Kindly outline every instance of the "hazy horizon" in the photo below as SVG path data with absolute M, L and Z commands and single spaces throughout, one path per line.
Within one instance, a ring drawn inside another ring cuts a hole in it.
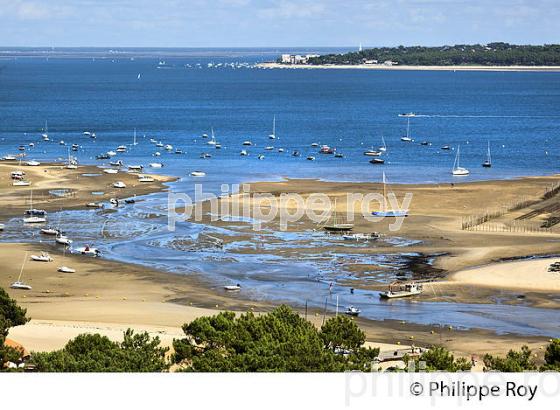
M 541 44 L 558 42 L 557 23 L 560 17 L 560 6 L 556 0 L 405 0 L 387 1 L 348 0 L 343 7 L 335 0 L 216 0 L 211 3 L 200 0 L 181 1 L 175 0 L 118 0 L 52 0 L 45 2 L 30 0 L 0 0 L 0 38 L 6 47 L 83 47 L 122 48 L 126 47 L 155 48 L 217 48 L 224 47 L 261 48 L 328 47 L 335 48 L 357 47 L 361 43 L 364 47 L 408 45 L 435 46 L 449 44 L 468 44 L 501 41 L 518 44 Z

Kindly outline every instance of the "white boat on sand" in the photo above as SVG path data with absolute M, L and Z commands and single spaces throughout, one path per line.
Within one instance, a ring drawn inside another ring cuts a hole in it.
M 34 261 L 41 262 L 52 262 L 53 260 L 53 258 L 46 252 L 41 252 L 41 254 L 39 255 L 31 255 L 31 259 Z
M 389 299 L 407 297 L 418 295 L 423 292 L 423 285 L 413 282 L 407 283 L 395 282 L 391 284 L 390 283 L 388 291 L 380 293 L 380 297 L 383 298 Z

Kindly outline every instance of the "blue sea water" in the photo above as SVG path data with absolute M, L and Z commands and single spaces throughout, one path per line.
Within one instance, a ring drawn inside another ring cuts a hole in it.
M 94 157 L 123 144 L 131 145 L 135 128 L 139 144 L 116 157 L 128 164 L 165 163 L 160 172 L 182 178 L 171 186 L 172 191 L 193 191 L 193 179 L 187 176 L 193 169 L 205 171 L 204 190 L 218 192 L 221 183 L 277 179 L 284 176 L 354 181 L 379 181 L 384 170 L 391 182 L 443 182 L 506 178 L 557 173 L 560 167 L 560 73 L 496 72 L 439 72 L 332 70 L 273 70 L 250 68 L 251 64 L 271 58 L 271 51 L 215 52 L 209 49 L 165 58 L 166 64 L 158 69 L 159 57 L 115 58 L 37 58 L 25 57 L 0 59 L 0 156 L 17 153 L 17 145 L 33 142 L 35 147 L 26 151 L 29 159 L 50 160 L 67 157 L 67 146 L 77 142 L 81 147 L 76 154 L 81 163 L 107 164 Z M 255 244 L 235 241 L 223 251 L 187 252 L 176 244 L 196 238 L 202 230 L 216 232 L 217 228 L 183 223 L 174 234 L 166 230 L 166 194 L 150 195 L 132 207 L 120 208 L 110 213 L 91 211 L 65 211 L 50 216 L 51 220 L 64 225 L 77 246 L 93 242 L 110 259 L 140 263 L 181 274 L 199 273 L 220 293 L 223 283 L 242 283 L 245 297 L 321 307 L 327 298 L 329 309 L 334 309 L 335 294 L 343 302 L 361 306 L 363 317 L 486 328 L 502 333 L 560 335 L 554 311 L 520 306 L 437 303 L 418 303 L 409 301 L 379 302 L 376 292 L 358 290 L 351 296 L 343 283 L 350 277 L 337 266 L 345 255 L 317 255 L 300 261 L 262 251 L 249 256 L 238 251 Z M 21 217 L 7 222 L 3 240 L 36 240 L 36 229 L 21 227 Z M 461 146 L 461 165 L 471 169 L 470 177 L 454 178 L 450 173 L 456 153 L 439 149 L 444 145 Z M 381 145 L 383 135 L 387 145 L 384 166 L 372 166 L 362 151 Z M 412 144 L 399 141 L 406 130 L 406 121 L 397 114 L 410 111 L 420 114 L 411 120 Z M 345 154 L 344 158 L 318 154 L 312 143 L 327 144 Z M 151 138 L 184 150 L 184 155 L 168 153 L 149 142 Z M 201 135 L 212 130 L 223 147 L 220 151 L 208 145 Z M 279 236 L 268 246 L 289 248 L 297 238 Z M 493 168 L 482 169 L 488 140 L 492 148 Z M 51 142 L 42 142 L 40 135 L 46 120 Z M 277 140 L 267 139 L 275 115 Z M 81 134 L 85 130 L 97 133 L 95 141 Z M 218 232 L 235 236 L 239 233 L 226 227 Z M 328 291 L 329 282 L 338 283 L 333 294 Z M 199 159 L 202 152 L 212 153 L 212 159 Z M 251 153 L 245 158 L 238 154 L 244 147 Z M 324 248 L 330 239 L 316 238 Z M 241 146 L 244 140 L 252 140 L 253 147 Z M 236 68 L 215 65 L 236 62 Z M 305 161 L 306 155 L 314 155 L 317 161 Z M 293 149 L 302 152 L 300 157 L 291 156 Z M 432 143 L 426 147 L 418 143 L 424 139 Z M 263 150 L 268 145 L 276 147 L 272 152 Z M 384 260 L 364 260 L 374 265 Z M 156 150 L 161 151 L 161 157 L 152 157 Z
M 208 68 L 207 63 L 254 62 L 264 59 L 257 54 L 230 56 L 207 55 L 166 59 L 166 68 L 158 69 L 158 58 L 83 59 L 24 58 L 0 60 L 0 153 L 12 152 L 19 143 L 36 141 L 46 120 L 52 141 L 62 140 L 84 146 L 78 157 L 83 162 L 91 161 L 94 155 L 132 141 L 133 129 L 137 129 L 139 137 L 154 138 L 183 149 L 187 154 L 179 158 L 169 155 L 162 157 L 169 171 L 182 175 L 192 168 L 201 169 L 212 175 L 234 179 L 263 179 L 281 176 L 312 177 L 335 180 L 379 180 L 382 169 L 393 182 L 453 181 L 450 171 L 454 160 L 454 151 L 441 151 L 441 145 L 461 146 L 461 164 L 471 170 L 471 176 L 460 180 L 505 178 L 558 172 L 560 155 L 560 73 L 319 70 L 269 70 L 245 68 Z M 362 154 L 365 149 L 380 146 L 383 135 L 388 147 L 385 166 L 372 166 Z M 65 148 L 52 144 L 40 144 L 28 156 L 43 160 L 65 155 Z M 209 161 L 199 160 L 200 153 L 211 149 L 199 138 L 202 133 L 210 134 L 211 126 L 224 149 L 211 151 L 213 158 Z M 401 143 L 400 138 L 406 131 L 406 120 L 397 115 L 410 111 L 424 115 L 411 120 L 411 134 L 416 143 Z M 151 144 L 141 144 L 129 154 L 130 160 L 147 161 L 155 150 Z M 346 155 L 343 159 L 316 154 L 318 149 L 310 146 L 313 142 L 330 145 Z M 489 140 L 492 149 L 493 169 L 481 169 Z M 249 157 L 240 158 L 241 142 L 248 139 L 253 141 Z M 268 141 L 274 115 L 278 140 Z M 97 139 L 93 141 L 81 136 L 83 130 L 96 131 Z M 268 145 L 285 149 L 284 153 L 263 150 Z M 295 149 L 303 155 L 296 159 L 289 154 Z M 306 155 L 316 155 L 316 162 L 306 161 Z M 423 140 L 431 141 L 432 146 L 419 146 Z M 256 159 L 258 154 L 265 154 L 264 163 Z

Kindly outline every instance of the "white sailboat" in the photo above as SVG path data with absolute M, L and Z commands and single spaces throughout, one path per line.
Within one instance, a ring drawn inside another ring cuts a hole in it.
M 30 208 L 24 213 L 27 215 L 23 218 L 23 222 L 28 224 L 35 223 L 46 223 L 47 221 L 46 216 L 46 212 L 43 210 L 37 210 L 33 208 L 33 191 L 31 191 L 30 194 Z
M 275 128 L 275 114 L 273 118 L 273 123 L 272 132 L 269 136 L 269 139 L 276 139 Z
M 407 127 L 406 136 L 401 137 L 401 141 L 406 142 L 411 142 L 415 141 L 410 137 L 410 116 L 407 116 Z
M 380 137 L 382 138 L 382 144 L 379 148 L 379 151 L 384 152 L 388 151 L 387 150 L 386 143 L 384 139 L 384 136 Z
M 45 125 L 43 135 L 42 133 L 42 137 L 44 141 L 48 141 L 50 140 L 48 134 L 48 126 L 47 121 L 45 121 Z
M 470 171 L 467 169 L 460 166 L 460 146 L 458 146 L 456 155 L 452 171 L 452 175 L 455 176 L 465 176 L 469 175 Z
M 68 169 L 78 169 L 77 162 L 70 154 L 70 148 L 68 148 L 68 162 L 65 168 Z
M 24 256 L 24 261 L 23 261 L 19 276 L 18 277 L 17 281 L 13 282 L 10 286 L 10 288 L 20 290 L 31 290 L 32 288 L 31 286 L 26 284 L 21 280 L 22 278 L 24 268 L 26 260 L 27 260 L 27 251 Z
M 383 202 L 381 211 L 376 211 L 372 212 L 372 216 L 387 217 L 404 217 L 408 216 L 408 209 L 389 209 L 387 206 L 387 186 L 385 173 L 383 171 Z
M 217 144 L 215 138 L 213 127 L 211 127 L 211 140 L 206 143 L 209 145 L 213 145 L 215 146 Z
M 492 167 L 491 155 L 490 150 L 490 144 L 488 140 L 487 153 L 487 158 L 482 165 L 482 167 L 488 168 Z
M 65 265 L 64 264 L 64 260 L 66 251 L 66 247 L 63 252 L 62 263 L 63 263 L 62 266 L 58 267 L 57 271 L 63 273 L 75 273 L 76 271 L 76 270 Z

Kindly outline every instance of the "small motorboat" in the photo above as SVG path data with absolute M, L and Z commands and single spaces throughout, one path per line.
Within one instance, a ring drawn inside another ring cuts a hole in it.
M 138 182 L 146 183 L 150 183 L 156 181 L 151 176 L 143 175 L 138 177 Z
M 133 198 L 128 198 L 130 199 L 126 199 L 123 201 L 127 204 L 135 204 L 136 202 L 137 201 Z
M 216 148 L 214 149 L 221 149 L 222 147 L 222 145 L 218 143 L 216 143 L 214 147 Z
M 116 152 L 111 150 L 112 151 L 108 151 L 105 155 L 107 155 L 109 157 L 113 157 L 117 155 L 117 153 Z
M 348 306 L 345 311 L 345 314 L 356 317 L 361 313 L 361 310 L 359 308 L 352 306 Z
M 63 273 L 75 273 L 76 271 L 75 269 L 65 266 L 62 266 L 58 267 L 57 271 Z
M 244 141 L 242 145 L 247 146 L 251 146 L 252 144 L 252 142 L 248 140 Z
M 264 160 L 265 158 L 265 156 L 261 154 L 259 155 L 258 155 L 257 159 L 260 160 Z
M 337 158 L 344 158 L 344 155 L 342 153 L 338 152 L 334 154 L 334 157 Z
M 31 255 L 31 260 L 39 262 L 52 262 L 53 260 L 51 256 L 46 252 L 41 252 L 41 254 L 39 255 Z
M 410 283 L 405 283 L 395 282 L 391 284 L 390 283 L 388 291 L 380 293 L 380 297 L 387 299 L 407 297 L 418 295 L 423 292 L 423 285 L 412 282 Z
M 311 147 L 318 147 L 319 145 L 319 144 L 314 142 L 314 143 L 311 144 Z
M 246 150 L 242 150 L 240 153 L 241 156 L 247 156 L 248 154 L 248 152 Z
M 120 181 L 117 181 L 113 183 L 113 187 L 116 188 L 121 189 L 126 188 L 126 184 L 124 182 Z
M 202 153 L 200 156 L 201 159 L 207 159 L 212 157 L 211 154 L 207 153 Z
M 73 242 L 72 240 L 65 235 L 61 234 L 59 234 L 55 239 L 56 243 L 61 244 L 67 246 L 71 245 Z
M 29 217 L 25 217 L 23 218 L 23 222 L 27 224 L 33 224 L 46 223 L 47 221 L 48 220 L 44 217 L 40 216 L 31 216 Z
M 369 161 L 372 164 L 377 165 L 384 164 L 385 162 L 385 160 L 380 158 L 373 158 L 373 159 Z
M 284 148 L 279 148 L 278 151 L 279 153 L 283 153 L 285 151 Z
M 343 235 L 343 239 L 346 240 L 351 241 L 349 240 L 356 241 L 366 241 L 375 240 L 379 239 L 380 235 L 376 232 L 372 233 L 363 233 L 347 234 Z
M 313 156 L 308 156 L 306 159 L 310 161 L 314 161 L 315 159 L 315 157 Z
M 101 255 L 101 252 L 96 248 L 91 247 L 87 245 L 86 246 L 79 248 L 78 247 L 75 251 L 80 254 L 88 256 L 97 257 Z
M 63 145 L 63 146 L 67 144 L 64 142 L 66 141 L 63 140 L 59 141 L 59 145 Z
M 127 151 L 127 147 L 123 145 L 121 145 L 117 147 L 116 152 L 119 153 L 123 153 Z
M 176 149 L 175 152 L 175 154 L 184 154 L 184 151 L 180 149 Z
M 113 161 L 109 163 L 109 165 L 119 167 L 123 166 L 124 164 L 122 160 L 116 160 L 118 161 Z
M 164 147 L 164 144 L 162 142 L 158 142 L 156 145 L 156 147 Z
M 118 170 L 117 169 L 113 169 L 108 168 L 103 170 L 103 172 L 106 174 L 117 174 L 118 172 Z
M 224 286 L 224 289 L 227 291 L 239 291 L 241 289 L 241 285 L 239 284 L 235 284 L 237 285 L 228 285 Z
M 163 166 L 163 164 L 161 163 L 151 163 L 148 165 L 152 168 L 162 168 Z
M 30 181 L 22 180 L 17 180 L 12 182 L 12 186 L 30 186 L 31 184 L 31 182 Z
M 143 165 L 129 165 L 128 168 L 129 170 L 140 171 L 143 169 Z
M 407 118 L 416 117 L 416 114 L 412 112 L 408 113 L 404 113 L 398 114 L 399 117 L 403 117 Z
M 173 150 L 173 146 L 169 144 L 165 145 L 164 149 L 167 151 L 171 151 Z
M 194 171 L 190 173 L 190 176 L 195 177 L 202 177 L 206 176 L 206 173 L 201 171 Z
M 32 290 L 32 287 L 20 281 L 15 281 L 17 282 L 13 282 L 10 286 L 11 289 L 22 290 Z
M 423 141 L 419 143 L 421 144 L 419 145 L 426 146 L 430 145 L 431 144 L 427 141 Z
M 301 155 L 299 151 L 296 150 L 292 152 L 292 156 L 295 157 L 299 157 Z
M 91 208 L 103 208 L 103 204 L 96 202 L 91 202 L 86 204 L 86 207 Z
M 71 150 L 74 151 L 78 151 L 79 147 L 79 145 L 78 144 L 74 144 L 71 146 Z
M 322 154 L 334 154 L 334 149 L 333 149 L 327 145 L 322 145 L 319 152 Z
M 47 228 L 42 228 L 40 231 L 41 234 L 48 235 L 56 236 L 60 234 L 61 233 L 59 229 L 54 228 L 50 227 L 45 227 Z
M 449 150 L 452 148 L 448 145 L 445 145 L 441 147 L 441 150 Z
M 364 151 L 363 155 L 364 154 L 366 156 L 378 156 L 382 155 L 382 152 L 377 150 L 374 150 L 372 147 L 371 149 Z
M 35 160 L 31 160 L 26 162 L 25 161 L 25 165 L 30 166 L 39 166 L 40 164 L 41 163 Z
M 274 147 L 272 146 L 268 146 L 264 148 L 266 149 L 264 150 L 270 151 L 274 150 Z

